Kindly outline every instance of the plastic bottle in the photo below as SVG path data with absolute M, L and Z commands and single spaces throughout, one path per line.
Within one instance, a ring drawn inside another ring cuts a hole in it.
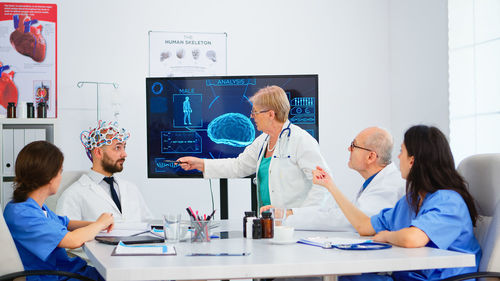
M 27 108 L 27 118 L 34 118 L 35 116 L 34 110 L 34 106 L 32 102 L 28 102 L 27 104 L 26 102 Z
M 259 218 L 253 220 L 252 234 L 252 238 L 255 239 L 261 239 L 262 237 L 262 228 L 261 219 L 257 219 Z
M 47 118 L 47 106 L 45 102 L 39 102 L 37 106 L 37 118 Z
M 245 214 L 245 215 L 243 219 L 243 237 L 245 238 L 247 237 L 246 233 L 247 233 L 246 229 L 247 219 L 249 217 L 256 217 L 256 215 L 254 211 L 247 211 L 243 213 Z
M 273 238 L 274 234 L 274 225 L 273 221 L 272 214 L 271 212 L 264 212 L 263 211 L 261 220 L 262 228 L 262 238 Z
M 16 104 L 13 102 L 8 102 L 7 113 L 7 118 L 16 118 Z
M 258 218 L 256 217 L 247 217 L 246 228 L 246 237 L 247 239 L 251 239 L 253 235 L 253 220 Z

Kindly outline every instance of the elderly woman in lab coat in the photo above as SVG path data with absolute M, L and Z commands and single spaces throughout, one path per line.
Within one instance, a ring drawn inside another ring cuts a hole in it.
M 276 207 L 287 208 L 297 208 L 319 206 L 325 203 L 330 195 L 322 188 L 312 183 L 312 171 L 319 164 L 327 166 L 321 154 L 318 143 L 308 132 L 293 124 L 288 119 L 290 105 L 287 97 L 283 89 L 277 86 L 269 86 L 261 89 L 250 98 L 253 105 L 251 115 L 258 129 L 263 133 L 236 158 L 220 159 L 202 159 L 194 157 L 183 157 L 178 159 L 182 168 L 186 170 L 197 169 L 203 172 L 204 178 L 242 178 L 256 173 L 258 201 L 259 207 L 272 205 Z M 299 212 L 307 219 L 307 212 Z

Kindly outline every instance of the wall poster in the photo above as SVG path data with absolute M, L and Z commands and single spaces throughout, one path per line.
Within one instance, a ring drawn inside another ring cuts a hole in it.
M 171 77 L 194 76 L 206 76 L 225 75 L 227 70 L 227 58 L 226 54 L 227 44 L 227 33 L 198 33 L 149 31 L 149 77 Z
M 17 109 L 17 117 L 21 117 L 21 109 L 28 102 L 32 102 L 36 112 L 37 105 L 43 102 L 47 105 L 47 117 L 57 117 L 57 8 L 56 4 L 20 3 L 0 3 L 0 115 L 6 115 L 6 109 L 10 101 L 16 103 Z

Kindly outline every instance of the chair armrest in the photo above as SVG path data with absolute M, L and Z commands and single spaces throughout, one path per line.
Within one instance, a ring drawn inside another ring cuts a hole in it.
M 49 275 L 64 276 L 81 280 L 88 281 L 95 281 L 95 280 L 85 276 L 76 273 L 60 271 L 50 270 L 30 270 L 26 271 L 22 271 L 11 273 L 6 275 L 0 276 L 0 281 L 14 280 L 14 279 L 19 277 L 30 276 Z
M 455 276 L 444 279 L 441 281 L 458 281 L 471 279 L 476 278 L 484 278 L 488 277 L 493 278 L 498 278 L 500 281 L 500 272 L 472 272 L 474 273 L 469 273 Z

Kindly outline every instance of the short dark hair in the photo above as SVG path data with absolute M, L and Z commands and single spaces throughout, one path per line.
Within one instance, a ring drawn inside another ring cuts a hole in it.
M 54 145 L 46 141 L 35 141 L 25 146 L 18 154 L 15 165 L 15 173 L 13 198 L 14 202 L 23 202 L 27 200 L 30 193 L 47 184 L 57 175 L 62 167 L 64 158 L 63 153 Z
M 421 192 L 426 193 L 433 193 L 438 190 L 447 189 L 459 193 L 467 205 L 473 225 L 475 226 L 478 215 L 473 198 L 468 191 L 466 182 L 462 176 L 457 172 L 451 150 L 448 142 L 444 134 L 436 127 L 422 125 L 418 125 L 410 128 L 406 131 L 403 142 L 409 155 L 414 157 L 414 162 L 408 174 L 406 184 L 407 200 L 414 211 L 418 213 L 419 196 Z

